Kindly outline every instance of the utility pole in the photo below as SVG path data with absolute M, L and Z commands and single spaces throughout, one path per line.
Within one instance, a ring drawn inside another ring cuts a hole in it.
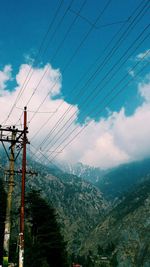
M 14 185 L 14 163 L 18 156 L 22 148 L 21 147 L 22 142 L 21 138 L 24 131 L 16 129 L 15 126 L 11 127 L 2 127 L 0 124 L 0 140 L 2 144 L 8 158 L 9 162 L 10 169 L 9 170 L 9 175 L 8 190 L 6 208 L 5 231 L 4 229 L 4 241 L 3 246 L 4 250 L 3 253 L 3 267 L 7 267 L 8 266 L 9 258 L 9 245 L 10 241 L 11 225 L 11 218 L 12 200 L 12 196 Z M 18 152 L 16 156 L 15 154 L 15 149 L 16 143 L 18 146 Z M 5 144 L 6 144 L 9 143 L 10 145 L 9 149 L 10 153 L 9 152 Z
M 15 159 L 14 154 L 15 146 L 14 141 L 16 137 L 16 132 L 14 131 L 12 131 L 12 143 L 10 155 L 10 160 L 9 158 L 10 164 L 10 170 L 8 186 L 7 202 L 6 211 L 5 229 L 4 232 L 4 246 L 3 244 L 4 251 L 3 262 L 3 266 L 6 267 L 8 266 L 9 252 L 10 235 L 11 227 L 11 216 L 12 198 L 12 194 L 14 187 L 14 165 Z
M 22 183 L 21 198 L 21 202 L 20 219 L 20 225 L 19 242 L 19 267 L 23 267 L 24 265 L 24 217 L 25 199 L 25 187 L 26 169 L 26 152 L 27 134 L 27 111 L 25 106 L 24 111 L 24 126 L 23 143 L 23 149 L 22 166 Z
M 2 127 L 0 124 L 0 140 L 2 144 L 10 163 L 9 165 L 10 165 L 9 169 L 4 172 L 9 174 L 9 183 L 7 200 L 6 217 L 5 223 L 4 242 L 4 250 L 3 263 L 3 267 L 8 267 L 9 261 L 9 248 L 11 228 L 11 219 L 12 199 L 12 194 L 14 186 L 14 175 L 17 174 L 22 174 L 21 191 L 21 201 L 20 218 L 20 222 L 19 245 L 19 267 L 23 267 L 24 265 L 24 219 L 25 197 L 25 180 L 26 174 L 33 175 L 37 175 L 37 173 L 30 170 L 26 171 L 26 144 L 29 143 L 27 137 L 28 130 L 27 125 L 27 109 L 25 106 L 24 111 L 24 126 L 23 130 L 18 130 L 15 126 L 11 127 Z M 14 164 L 20 153 L 23 148 L 22 163 L 22 169 L 16 170 L 14 168 Z M 9 146 L 10 153 L 10 157 L 8 151 L 8 150 L 5 145 L 5 143 L 10 143 L 10 148 Z M 16 147 L 17 152 L 15 155 L 15 148 Z

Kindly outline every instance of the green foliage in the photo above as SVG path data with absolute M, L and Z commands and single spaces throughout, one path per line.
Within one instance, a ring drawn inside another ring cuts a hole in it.
M 107 247 L 104 249 L 106 250 L 104 250 L 106 255 L 109 256 L 112 254 L 115 249 L 115 245 L 111 242 L 109 243 L 108 243 Z
M 26 239 L 25 250 L 25 266 L 35 267 L 39 266 L 48 267 L 46 266 L 57 267 L 59 266 L 64 267 L 68 267 L 66 249 L 66 245 L 60 232 L 60 228 L 57 222 L 56 215 L 54 209 L 47 204 L 45 200 L 41 198 L 40 194 L 36 191 L 32 191 L 32 192 L 28 194 L 27 200 L 28 206 L 27 211 L 28 221 L 28 225 L 26 235 L 27 235 Z
M 110 262 L 112 267 L 117 267 L 118 265 L 117 254 L 116 253 L 114 254 L 113 255 Z
M 147 175 L 149 175 L 150 171 L 150 158 L 149 158 L 142 161 L 132 162 L 132 163 L 120 165 L 119 167 L 111 169 L 104 173 L 103 178 L 99 180 L 96 184 L 104 194 L 105 198 L 111 200 L 116 198 L 121 197 L 129 191 L 133 190 L 135 186 L 145 180 L 146 180 Z
M 99 244 L 98 247 L 98 255 L 100 255 L 100 256 L 104 254 L 104 250 Z
M 119 204 L 117 206 L 112 212 L 113 215 L 116 221 L 123 218 L 130 213 L 134 212 L 137 209 L 143 204 L 145 200 L 148 196 L 150 192 L 150 179 L 147 180 L 135 186 L 134 190 L 133 190 L 128 193 L 124 195 L 124 200 Z
M 97 251 L 98 249 L 98 259 L 99 261 L 102 257 L 106 257 L 107 258 L 107 262 L 105 263 L 106 262 L 101 262 L 101 260 L 98 266 L 105 267 L 109 266 L 113 267 L 117 267 L 118 265 L 117 256 L 115 252 L 115 246 L 113 242 L 109 242 L 111 243 L 107 243 L 109 244 L 104 248 L 99 245 Z
M 93 256 L 91 251 L 89 249 L 89 252 L 87 256 L 86 265 L 88 267 L 94 267 L 93 262 Z

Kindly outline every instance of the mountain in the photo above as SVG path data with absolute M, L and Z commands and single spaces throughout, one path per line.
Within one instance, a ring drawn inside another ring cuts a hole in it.
M 83 164 L 79 162 L 79 163 L 74 164 L 63 162 L 62 166 L 61 164 L 63 171 L 64 171 L 71 174 L 77 175 L 79 177 L 83 178 L 91 183 L 95 184 L 104 176 L 107 171 L 103 170 L 102 170 L 99 168 L 93 167 Z
M 127 164 L 122 165 L 116 168 L 110 170 L 106 173 L 105 174 L 102 179 L 101 179 L 97 182 L 95 184 L 101 191 L 107 199 L 112 200 L 119 197 L 122 197 L 124 193 L 129 192 L 135 188 L 133 187 L 140 183 L 144 180 L 146 179 L 146 177 L 150 175 L 150 159 L 144 159 L 146 160 L 134 162 Z
M 38 172 L 38 176 L 27 176 L 26 181 L 26 193 L 33 189 L 40 190 L 42 197 L 56 209 L 58 216 L 58 221 L 61 226 L 62 232 L 68 244 L 68 250 L 70 254 L 79 255 L 84 259 L 81 263 L 86 266 L 92 266 L 96 267 L 101 265 L 101 259 L 111 261 L 111 266 L 117 266 L 115 262 L 119 262 L 119 267 L 131 267 L 142 266 L 146 267 L 150 266 L 149 257 L 149 247 L 148 240 L 150 240 L 149 234 L 150 222 L 150 159 L 123 165 L 113 169 L 105 171 L 80 164 L 73 166 L 61 166 L 61 169 L 54 166 L 44 166 L 30 158 L 28 160 L 28 168 Z M 18 216 L 17 212 L 20 202 L 21 177 L 16 174 L 13 202 L 13 230 L 14 236 L 18 235 Z M 94 265 L 90 265 L 90 262 L 95 262 Z
M 133 189 L 136 184 L 142 182 L 145 177 L 150 174 L 150 160 L 149 158 L 142 161 L 139 161 L 121 165 L 112 169 L 104 170 L 99 169 L 101 168 L 96 168 L 85 165 L 81 163 L 75 164 L 76 165 L 67 164 L 66 163 L 65 168 L 69 173 L 74 174 L 93 184 L 100 189 L 100 191 L 104 194 L 105 198 L 112 201 L 116 198 L 120 197 L 125 193 Z
M 33 161 L 30 164 L 29 168 L 36 170 L 38 172 L 38 176 L 33 177 L 31 176 L 27 176 L 26 183 L 26 193 L 33 189 L 41 191 L 41 196 L 56 209 L 58 216 L 58 220 L 61 226 L 62 231 L 66 241 L 68 242 L 68 249 L 70 252 L 74 251 L 78 252 L 84 239 L 88 236 L 91 231 L 97 224 L 105 215 L 105 213 L 109 206 L 109 204 L 103 197 L 102 193 L 95 186 L 88 182 L 74 175 L 65 173 L 59 169 L 45 166 L 43 166 Z M 21 177 L 17 175 L 15 178 L 15 184 L 13 202 L 14 214 L 19 207 L 21 190 Z M 17 225 L 16 218 L 14 215 L 14 221 L 13 228 L 17 235 Z
M 131 192 L 127 194 L 122 202 L 117 205 L 114 209 L 107 214 L 105 219 L 97 225 L 97 226 L 88 238 L 84 244 L 82 251 L 82 255 L 88 255 L 89 251 L 93 256 L 94 261 L 99 263 L 102 257 L 107 255 L 108 260 L 110 256 L 106 254 L 103 255 L 99 254 L 100 249 L 104 251 L 108 248 L 109 244 L 114 244 L 114 252 L 116 254 L 118 265 L 113 265 L 120 267 L 146 267 L 150 266 L 150 200 L 150 175 L 144 182 L 139 185 Z M 95 267 L 100 266 L 95 263 Z

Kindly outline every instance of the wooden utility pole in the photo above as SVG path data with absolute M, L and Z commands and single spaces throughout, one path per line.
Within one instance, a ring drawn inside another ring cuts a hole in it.
M 22 183 L 21 198 L 21 202 L 20 219 L 20 225 L 19 242 L 19 267 L 23 267 L 24 265 L 24 217 L 25 199 L 25 186 L 26 168 L 26 152 L 27 134 L 27 111 L 25 106 L 24 111 L 24 126 L 23 143 L 23 149 L 22 166 Z
M 12 200 L 12 196 L 14 185 L 14 163 L 18 156 L 22 148 L 21 146 L 22 142 L 21 136 L 22 138 L 23 131 L 21 130 L 16 129 L 15 126 L 11 127 L 2 127 L 0 124 L 0 140 L 2 144 L 8 158 L 10 167 L 9 172 L 8 192 L 7 194 L 6 213 L 5 225 L 4 236 L 4 240 L 3 249 L 4 247 L 3 256 L 3 267 L 7 267 L 8 266 L 9 258 L 9 245 L 10 241 L 11 225 L 11 218 Z M 16 143 L 18 146 L 18 152 L 16 156 L 15 154 L 15 149 Z M 9 152 L 5 144 L 6 144 L 9 143 L 10 145 L 9 149 L 10 153 Z
M 27 125 L 27 110 L 25 106 L 24 111 L 24 126 L 23 130 L 19 130 L 14 127 L 16 126 L 10 127 L 2 127 L 0 124 L 0 140 L 2 143 L 4 149 L 9 160 L 10 164 L 9 170 L 4 171 L 9 174 L 9 183 L 7 201 L 7 205 L 5 225 L 4 240 L 4 250 L 3 263 L 3 267 L 8 267 L 9 261 L 9 248 L 11 228 L 11 223 L 12 195 L 14 184 L 14 175 L 17 174 L 22 174 L 21 191 L 21 201 L 20 218 L 20 222 L 19 245 L 19 267 L 23 267 L 24 265 L 24 219 L 25 197 L 25 180 L 26 174 L 33 175 L 37 175 L 37 173 L 30 170 L 26 171 L 26 144 L 29 143 L 27 137 L 28 130 Z M 22 169 L 18 170 L 14 170 L 14 164 L 20 153 L 23 148 L 22 163 Z M 7 147 L 6 148 L 5 143 L 10 143 L 10 147 L 9 148 L 10 152 L 10 156 Z M 16 146 L 17 153 L 15 153 L 15 148 Z
M 14 165 L 15 159 L 14 154 L 15 146 L 14 141 L 16 137 L 16 133 L 14 130 L 12 133 L 12 145 L 11 149 L 9 163 L 10 161 L 10 170 L 8 186 L 7 202 L 6 209 L 5 229 L 4 232 L 4 244 L 3 246 L 4 250 L 3 263 L 3 267 L 7 267 L 8 266 L 9 252 L 10 234 L 11 228 L 11 216 L 12 198 L 12 194 L 14 186 Z

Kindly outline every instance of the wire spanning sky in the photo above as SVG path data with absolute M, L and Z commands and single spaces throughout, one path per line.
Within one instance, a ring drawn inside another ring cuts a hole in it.
M 22 112 L 24 105 L 28 107 L 28 114 L 29 138 L 36 149 L 31 152 L 41 161 L 45 161 L 45 156 L 50 161 L 54 159 L 69 161 L 74 163 L 80 161 L 86 164 L 103 168 L 108 168 L 150 156 L 150 143 L 149 139 L 150 129 L 148 122 L 150 114 L 150 68 L 149 64 L 150 56 L 150 30 L 149 26 L 150 8 L 150 1 L 130 0 L 123 1 L 115 0 L 95 1 L 87 0 L 64 0 L 50 1 L 44 0 L 16 1 L 2 1 L 0 12 L 0 25 L 1 29 L 0 48 L 0 123 L 4 125 L 17 125 L 22 126 Z

